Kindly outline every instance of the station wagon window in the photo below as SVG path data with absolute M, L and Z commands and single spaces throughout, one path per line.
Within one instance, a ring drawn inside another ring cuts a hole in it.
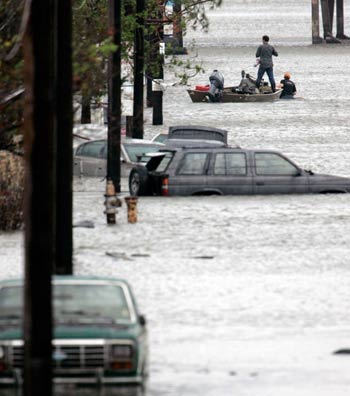
M 158 166 L 157 165 L 156 171 L 159 172 L 165 172 L 168 167 L 170 163 L 174 156 L 174 154 L 172 153 L 167 153 L 163 158 Z
M 184 157 L 181 163 L 177 173 L 180 175 L 202 175 L 204 172 L 204 168 L 208 157 L 208 153 L 187 153 Z
M 101 141 L 96 141 L 98 142 L 93 142 L 84 144 L 77 149 L 76 154 L 76 155 L 81 156 L 91 157 L 95 158 L 99 158 L 101 154 L 101 150 L 105 144 L 105 142 Z
M 219 153 L 215 155 L 214 171 L 214 175 L 222 175 L 239 176 L 246 175 L 247 171 L 246 162 L 246 158 L 245 154 L 241 153 Z
M 277 176 L 281 175 L 288 176 L 293 176 L 298 174 L 299 172 L 297 168 L 287 160 L 279 155 L 274 153 L 256 153 L 255 155 L 256 175 L 273 175 Z

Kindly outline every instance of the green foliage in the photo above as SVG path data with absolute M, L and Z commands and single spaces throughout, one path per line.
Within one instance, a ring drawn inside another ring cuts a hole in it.
M 109 0 L 72 0 L 73 10 L 73 73 L 75 92 L 80 94 L 82 98 L 94 98 L 98 100 L 107 91 L 107 65 L 109 56 L 117 49 L 113 43 L 108 21 L 108 10 Z M 123 73 L 123 78 L 132 80 L 132 74 L 134 38 L 135 29 L 141 26 L 149 40 L 145 42 L 145 60 L 147 72 L 156 75 L 160 54 L 154 43 L 159 42 L 163 23 L 176 23 L 183 28 L 184 34 L 188 28 L 208 30 L 209 24 L 205 9 L 219 6 L 223 0 L 181 0 L 183 10 L 166 16 L 164 6 L 167 1 L 153 0 L 147 0 L 147 10 L 138 16 L 135 12 L 136 6 L 136 0 L 123 0 L 122 5 L 126 11 L 122 19 L 122 44 L 121 49 Z M 20 29 L 24 4 L 24 0 L 0 0 L 0 100 L 23 85 L 22 68 L 23 64 L 21 48 L 17 45 L 21 37 Z M 166 63 L 182 83 L 187 83 L 189 78 L 201 72 L 202 68 L 195 56 L 183 61 L 181 57 L 171 55 L 167 57 Z M 2 112 L 0 120 L 0 129 L 16 127 L 22 120 L 23 102 L 18 106 L 6 106 L 6 112 Z M 176 5 L 180 4 L 180 0 L 173 0 Z M 11 52 L 11 59 L 7 58 Z M 141 21 L 146 21 L 144 26 Z
M 4 148 L 7 149 L 11 147 L 13 135 L 17 133 L 18 127 L 22 124 L 23 114 L 23 104 L 22 97 L 10 104 L 3 103 L 7 97 L 23 85 L 22 67 L 23 65 L 22 54 L 20 47 L 17 43 L 20 31 L 23 6 L 23 0 L 1 0 L 0 3 L 0 149 Z

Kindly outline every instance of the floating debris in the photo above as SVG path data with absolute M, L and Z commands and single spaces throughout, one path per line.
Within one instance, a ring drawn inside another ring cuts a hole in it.
M 132 261 L 132 259 L 125 254 L 127 253 L 121 252 L 106 252 L 106 255 L 115 259 L 119 259 L 128 261 Z
M 81 221 L 73 225 L 74 228 L 93 228 L 95 227 L 93 222 L 88 220 L 84 220 L 86 221 Z
M 230 371 L 229 374 L 231 376 L 236 376 L 237 374 L 237 372 L 235 371 Z
M 214 259 L 214 256 L 208 256 L 204 255 L 202 256 L 197 256 L 191 257 L 194 259 Z
M 150 254 L 136 253 L 130 255 L 133 257 L 150 257 Z
M 342 355 L 349 354 L 350 356 L 350 348 L 344 348 L 333 352 L 333 354 Z

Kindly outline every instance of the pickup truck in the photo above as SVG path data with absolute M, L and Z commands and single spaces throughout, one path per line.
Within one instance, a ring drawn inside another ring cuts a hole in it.
M 53 304 L 54 318 L 52 363 L 55 383 L 98 384 L 143 384 L 147 377 L 148 355 L 147 328 L 144 316 L 139 314 L 135 299 L 127 282 L 123 280 L 92 277 L 56 276 L 53 280 Z M 23 279 L 0 281 L 0 385 L 21 385 L 23 376 L 24 354 L 24 344 L 22 339 L 23 315 Z

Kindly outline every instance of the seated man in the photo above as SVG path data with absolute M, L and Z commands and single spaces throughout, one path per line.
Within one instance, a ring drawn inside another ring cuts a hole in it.
M 283 90 L 280 97 L 282 99 L 293 99 L 296 93 L 296 87 L 293 81 L 290 80 L 291 75 L 289 74 L 291 73 L 286 72 L 284 75 L 284 79 L 280 81 L 280 85 Z

